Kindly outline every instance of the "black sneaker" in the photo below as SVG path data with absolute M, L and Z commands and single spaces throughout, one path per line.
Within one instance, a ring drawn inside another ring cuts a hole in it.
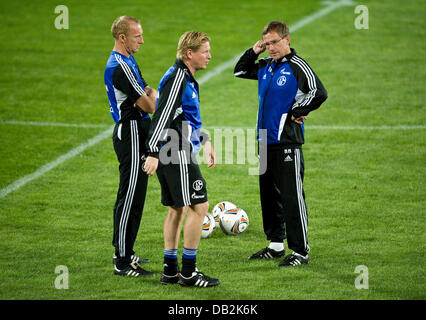
M 191 277 L 187 278 L 179 274 L 179 284 L 182 286 L 186 286 L 205 287 L 212 287 L 217 286 L 221 283 L 219 279 L 212 278 L 205 275 L 201 272 L 196 269 L 193 273 Z
M 174 284 L 178 283 L 179 279 L 179 274 L 181 273 L 177 273 L 176 275 L 171 276 L 163 274 L 161 274 L 160 280 L 161 284 L 165 285 L 170 284 Z
M 145 263 L 149 263 L 150 261 L 149 259 L 141 258 L 134 254 L 131 257 L 131 262 L 135 262 L 139 264 Z M 117 257 L 114 253 L 113 257 L 113 261 L 114 267 L 116 264 Z
M 286 256 L 283 261 L 278 264 L 278 267 L 286 267 L 295 266 L 303 264 L 308 264 L 309 260 L 308 255 L 304 256 L 301 255 L 295 252 L 291 253 L 293 254 Z
M 151 276 L 155 276 L 155 273 L 151 272 L 148 271 L 142 268 L 136 263 L 132 262 L 130 265 L 125 268 L 121 270 L 117 269 L 116 265 L 115 267 L 114 265 L 114 274 L 117 275 L 127 276 L 134 277 Z
M 285 249 L 284 249 L 280 251 L 276 251 L 268 247 L 262 249 L 251 256 L 250 255 L 249 260 L 262 259 L 270 259 L 283 257 L 285 254 Z

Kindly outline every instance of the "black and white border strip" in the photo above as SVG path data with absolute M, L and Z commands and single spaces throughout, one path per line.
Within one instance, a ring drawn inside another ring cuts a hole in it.
M 145 92 L 143 88 L 140 85 L 135 77 L 128 64 L 124 62 L 122 58 L 119 55 L 115 54 L 115 57 L 118 62 L 122 68 L 125 74 L 131 84 L 138 94 L 142 95 L 146 93 Z
M 160 117 L 152 136 L 149 142 L 150 151 L 158 152 L 157 144 L 160 138 L 160 136 L 165 126 L 177 97 L 181 84 L 184 78 L 184 73 L 182 69 L 178 69 L 170 92 L 169 97 L 163 110 Z
M 317 92 L 317 87 L 314 74 L 313 73 L 311 68 L 307 65 L 305 61 L 300 58 L 294 55 L 291 59 L 292 62 L 299 66 L 304 73 L 308 81 L 309 91 L 309 96 L 300 104 L 296 106 L 300 107 L 298 106 L 303 106 L 309 104 L 315 96 L 316 90 Z

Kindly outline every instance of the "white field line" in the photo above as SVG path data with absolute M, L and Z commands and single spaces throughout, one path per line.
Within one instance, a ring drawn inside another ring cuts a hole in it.
M 106 138 L 111 136 L 112 128 L 114 127 L 109 127 L 108 129 L 103 131 L 89 140 L 75 148 L 60 156 L 54 160 L 42 166 L 32 173 L 25 176 L 15 181 L 4 188 L 0 190 L 0 199 L 6 196 L 10 193 L 21 188 L 23 186 L 29 182 L 37 178 L 73 157 L 81 153 L 87 149 L 95 145 Z
M 108 130 L 103 131 L 94 137 L 51 162 L 39 168 L 34 172 L 19 179 L 4 188 L 0 190 L 0 198 L 3 198 L 12 192 L 19 189 L 29 182 L 37 178 L 71 158 L 79 154 L 88 148 L 96 144 L 111 135 L 111 128 L 106 129 Z M 302 19 L 293 25 L 288 26 L 292 33 L 313 21 L 322 17 L 340 7 L 353 4 L 351 0 L 339 0 L 341 1 L 331 2 L 329 1 L 325 2 L 326 6 L 322 9 Z M 226 69 L 234 65 L 241 54 L 235 56 L 231 59 L 219 65 L 199 78 L 198 83 L 201 85 L 205 83 L 222 72 Z
M 327 5 L 324 8 L 308 16 L 289 26 L 290 34 L 300 29 L 310 23 L 324 16 L 338 8 L 343 6 L 354 5 L 354 3 L 350 0 L 341 0 L 335 2 L 327 1 L 323 3 Z M 244 52 L 244 51 L 232 58 L 224 62 L 202 76 L 196 81 L 201 85 L 208 81 L 212 78 L 223 72 L 225 70 L 234 66 Z
M 305 125 L 305 129 L 310 130 L 310 129 L 317 130 L 392 130 L 422 130 L 426 129 L 426 125 L 386 125 L 380 126 L 344 125 Z M 0 125 L 3 124 L 30 126 L 57 127 L 91 128 L 106 128 L 109 124 L 89 124 L 67 123 L 38 122 L 30 121 L 16 121 L 13 120 L 9 121 L 0 121 Z M 234 130 L 242 129 L 245 130 L 252 129 L 256 129 L 256 127 L 232 126 L 203 126 L 203 129 L 210 130 L 225 130 L 229 129 Z
M 111 124 L 95 124 L 73 123 L 69 123 L 47 122 L 29 121 L 7 120 L 0 120 L 0 126 L 1 124 L 8 125 L 16 125 L 33 126 L 54 127 L 63 127 L 84 128 L 105 128 Z
M 382 126 L 324 126 L 318 125 L 306 126 L 305 124 L 305 128 L 309 130 L 309 129 L 318 130 L 392 130 L 421 130 L 426 129 L 426 125 L 400 125 L 390 126 L 386 125 Z
M 426 129 L 426 125 L 399 125 L 391 126 L 387 125 L 383 126 L 340 126 L 314 125 L 308 126 L 310 125 L 305 125 L 305 130 L 311 130 L 309 129 L 316 130 L 391 130 L 389 131 L 396 130 L 422 130 Z M 221 126 L 203 126 L 204 129 L 209 130 L 224 130 L 228 129 L 232 130 L 236 130 L 240 129 L 245 130 L 252 129 L 253 131 L 257 127 L 243 127 Z

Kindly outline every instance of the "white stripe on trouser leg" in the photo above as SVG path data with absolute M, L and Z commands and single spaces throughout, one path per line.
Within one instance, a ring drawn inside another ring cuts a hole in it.
M 129 181 L 127 189 L 125 201 L 123 207 L 121 214 L 119 226 L 119 252 L 120 256 L 125 256 L 125 234 L 127 225 L 127 221 L 126 217 L 128 211 L 130 211 L 132 199 L 133 197 L 132 192 L 132 188 L 134 176 L 134 167 L 133 169 L 134 161 L 134 138 L 133 121 L 130 121 L 129 124 L 130 128 L 131 146 L 131 168 Z
M 128 220 L 132 205 L 137 182 L 138 177 L 139 165 L 139 138 L 138 134 L 137 123 L 135 120 L 130 120 L 131 146 L 132 151 L 131 156 L 131 170 L 128 188 L 126 195 L 125 202 L 123 208 L 119 226 L 119 252 L 121 257 L 125 257 L 126 236 L 127 226 Z
M 187 162 L 191 160 L 186 156 L 186 151 L 182 150 L 182 155 L 184 163 L 184 168 L 183 166 L 185 178 L 185 189 L 186 201 L 186 205 L 190 205 L 191 203 L 190 197 L 189 182 L 189 174 L 188 165 L 190 164 Z
M 186 153 L 182 150 L 183 151 L 178 151 L 179 162 L 180 166 L 181 182 L 181 186 L 182 198 L 185 206 L 190 205 L 189 189 L 188 172 L 186 157 Z
M 130 211 L 133 198 L 134 190 L 135 170 L 134 166 L 135 162 L 135 139 L 134 122 L 132 119 L 129 123 L 130 127 L 131 147 L 131 165 L 130 176 L 126 196 L 121 215 L 119 227 L 119 250 L 120 256 L 125 256 L 125 239 L 127 227 L 128 214 Z
M 297 193 L 299 205 L 299 211 L 302 229 L 303 232 L 304 242 L 305 251 L 309 251 L 307 241 L 307 215 L 305 201 L 303 197 L 303 185 L 302 178 L 300 173 L 301 167 L 301 160 L 300 149 L 295 149 L 295 163 L 296 177 Z
M 180 178 L 181 190 L 182 198 L 185 205 L 184 187 L 184 181 L 183 183 L 184 177 L 184 173 L 182 161 L 181 155 L 181 151 L 178 151 L 179 166 L 180 174 Z
M 300 172 L 301 160 L 300 153 L 300 149 L 295 149 L 295 171 L 297 191 L 297 194 L 299 206 L 299 212 L 304 240 L 304 245 L 305 251 L 310 251 L 308 250 L 307 239 L 307 218 L 305 202 L 303 196 L 303 187 L 302 180 Z
M 297 193 L 299 205 L 299 211 L 303 233 L 304 239 L 304 245 L 305 251 L 310 251 L 308 250 L 307 237 L 307 217 L 305 201 L 303 197 L 303 185 L 302 178 L 300 173 L 301 167 L 301 160 L 300 149 L 295 149 L 295 163 L 296 177 Z

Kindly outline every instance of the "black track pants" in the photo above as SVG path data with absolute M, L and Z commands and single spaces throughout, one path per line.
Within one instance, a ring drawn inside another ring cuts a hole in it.
M 269 241 L 276 242 L 282 242 L 287 236 L 288 247 L 292 250 L 300 254 L 304 255 L 309 252 L 307 233 L 308 223 L 307 212 L 303 187 L 304 167 L 303 153 L 300 148 L 285 148 L 279 149 L 268 150 L 267 157 L 267 168 L 265 173 L 259 176 L 260 192 L 264 231 Z
M 120 182 L 116 202 L 114 208 L 114 230 L 112 243 L 115 248 L 115 253 L 121 262 L 125 263 L 130 260 L 130 256 L 134 254 L 133 247 L 138 233 L 144 205 L 148 181 L 148 177 L 142 168 L 146 155 L 145 141 L 149 127 L 150 119 L 144 120 L 135 120 L 125 121 L 115 126 L 113 134 L 113 145 L 119 162 Z

